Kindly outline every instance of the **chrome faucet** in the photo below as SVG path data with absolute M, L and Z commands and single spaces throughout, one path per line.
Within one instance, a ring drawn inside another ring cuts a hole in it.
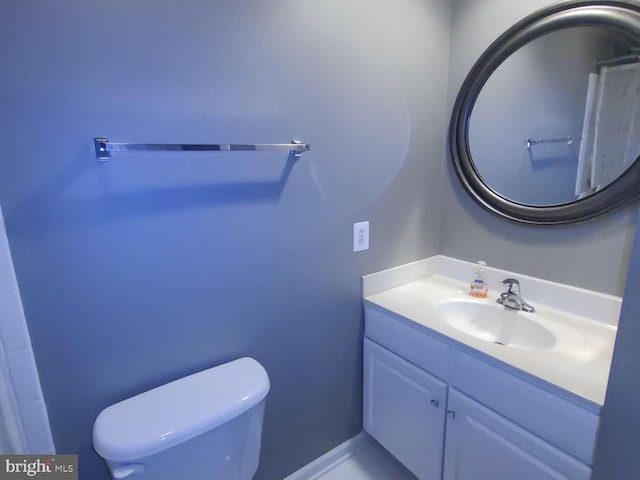
M 508 308 L 525 312 L 531 313 L 535 312 L 535 308 L 522 299 L 520 292 L 520 283 L 517 279 L 511 278 L 507 278 L 501 282 L 505 287 L 506 291 L 501 294 L 496 302 Z

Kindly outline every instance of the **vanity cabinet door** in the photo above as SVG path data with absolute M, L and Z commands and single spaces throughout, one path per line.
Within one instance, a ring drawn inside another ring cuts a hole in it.
M 447 428 L 444 466 L 444 480 L 494 480 L 503 479 L 532 480 L 589 480 L 591 468 L 515 424 L 454 389 L 450 388 L 449 392 Z
M 379 345 L 365 338 L 364 343 L 364 403 L 363 407 L 364 429 L 421 480 L 441 480 L 442 466 L 447 388 L 446 384 Z

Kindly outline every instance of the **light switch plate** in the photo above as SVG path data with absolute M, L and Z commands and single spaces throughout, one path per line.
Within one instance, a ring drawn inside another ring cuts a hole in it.
M 357 252 L 367 250 L 369 247 L 369 222 L 368 221 L 364 222 L 354 223 L 354 252 Z

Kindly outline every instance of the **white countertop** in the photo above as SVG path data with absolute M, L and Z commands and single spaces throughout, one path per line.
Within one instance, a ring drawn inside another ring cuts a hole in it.
M 373 305 L 389 311 L 465 345 L 601 406 L 604 402 L 617 329 L 615 325 L 617 318 L 604 318 L 595 319 L 540 304 L 527 297 L 526 288 L 523 288 L 523 297 L 537 308 L 535 313 L 518 312 L 517 315 L 529 315 L 555 335 L 556 343 L 551 348 L 541 349 L 497 345 L 459 330 L 441 319 L 437 311 L 438 305 L 448 301 L 464 301 L 495 304 L 499 291 L 494 287 L 486 299 L 477 299 L 468 295 L 469 283 L 435 273 L 407 283 L 375 293 L 365 290 L 365 304 Z M 611 307 L 609 317 L 614 316 L 620 302 L 617 298 L 591 292 L 596 301 L 609 302 Z M 437 262 L 458 265 L 467 262 L 439 257 Z M 590 292 L 571 287 L 554 285 L 556 289 L 570 288 L 587 297 Z M 520 276 L 529 279 L 533 282 L 550 283 L 543 280 Z M 594 308 L 595 312 L 606 311 L 608 307 L 603 309 Z M 435 268 L 450 273 L 451 269 Z M 497 271 L 499 276 L 509 272 Z M 586 299 L 587 304 L 594 299 Z

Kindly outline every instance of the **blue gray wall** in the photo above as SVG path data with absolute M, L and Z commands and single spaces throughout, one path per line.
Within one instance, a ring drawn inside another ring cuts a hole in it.
M 616 295 L 623 295 L 628 262 L 635 229 L 635 213 L 633 207 L 585 224 L 551 228 L 535 228 L 508 222 L 489 213 L 476 204 L 461 186 L 447 158 L 443 182 L 443 215 L 440 253 L 471 261 L 483 259 L 493 266 Z M 449 114 L 462 82 L 475 61 L 498 36 L 517 21 L 536 10 L 555 2 L 547 0 L 521 0 L 517 1 L 499 0 L 454 0 L 451 43 L 451 55 L 449 75 Z M 528 94 L 526 78 L 514 85 L 524 95 Z
M 640 288 L 640 234 L 635 239 L 629 266 L 629 271 L 609 381 L 596 448 L 593 480 L 631 479 L 637 477 L 640 470 L 640 415 L 638 415 L 638 406 L 640 402 L 640 383 L 637 378 L 640 367 L 640 351 L 637 347 L 640 343 L 640 297 L 637 292 Z
M 91 446 L 91 425 L 100 409 L 169 380 L 248 354 L 263 363 L 271 377 L 259 480 L 280 479 L 361 430 L 361 332 L 360 275 L 438 254 L 450 18 L 448 0 L 264 1 L 196 1 L 1 0 L 0 5 L 0 105 L 0 199 L 58 452 L 80 454 L 81 479 L 105 480 L 107 471 Z M 161 154 L 120 155 L 100 166 L 92 155 L 91 138 L 104 135 L 116 142 L 287 142 L 295 137 L 311 143 L 312 150 L 295 163 L 279 153 Z M 371 250 L 358 254 L 352 253 L 352 223 L 371 221 Z

